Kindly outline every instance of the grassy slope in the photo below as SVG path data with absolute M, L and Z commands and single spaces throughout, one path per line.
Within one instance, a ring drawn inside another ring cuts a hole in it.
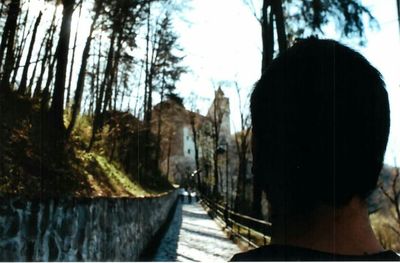
M 130 176 L 123 171 L 117 163 L 108 161 L 105 157 L 97 153 L 87 153 L 84 151 L 78 151 L 78 153 L 82 159 L 82 169 L 81 171 L 89 184 L 91 191 L 91 195 L 100 196 L 137 196 L 141 197 L 160 193 L 160 191 L 145 188 L 135 181 L 131 180 Z
M 31 197 L 40 196 L 83 196 L 87 197 L 98 196 L 135 196 L 139 197 L 155 195 L 166 191 L 172 188 L 164 184 L 158 184 L 153 187 L 146 187 L 132 179 L 133 175 L 126 174 L 119 164 L 115 162 L 109 162 L 105 155 L 100 141 L 98 147 L 93 149 L 92 152 L 86 152 L 87 139 L 91 128 L 87 119 L 81 118 L 78 122 L 77 126 L 71 139 L 67 144 L 64 151 L 62 151 L 60 161 L 55 161 L 53 148 L 48 140 L 47 131 L 51 128 L 51 124 L 46 126 L 46 119 L 40 113 L 40 107 L 37 102 L 13 94 L 6 99 L 1 98 L 0 107 L 0 138 L 0 193 L 23 195 Z M 141 177 L 135 174 L 135 178 Z

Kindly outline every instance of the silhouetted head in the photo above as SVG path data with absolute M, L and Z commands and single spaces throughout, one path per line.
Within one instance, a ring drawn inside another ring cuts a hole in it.
M 251 109 L 253 129 L 253 155 L 254 161 L 253 172 L 263 186 L 274 211 L 303 212 L 322 204 L 338 207 L 346 204 L 355 196 L 366 198 L 375 187 L 383 162 L 389 132 L 390 116 L 388 98 L 384 83 L 379 72 L 361 55 L 353 50 L 335 41 L 311 38 L 300 41 L 276 58 L 266 70 L 256 85 L 251 97 Z

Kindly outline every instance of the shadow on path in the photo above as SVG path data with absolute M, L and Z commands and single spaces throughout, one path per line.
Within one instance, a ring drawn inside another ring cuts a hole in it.
M 156 261 L 187 261 L 226 262 L 236 253 L 240 252 L 240 249 L 231 241 L 227 238 L 218 225 L 211 219 L 200 205 L 196 202 L 190 203 L 182 203 L 182 201 L 178 201 L 173 218 L 163 237 L 161 238 L 159 247 L 155 251 L 154 256 L 149 260 Z
M 155 255 L 149 260 L 154 261 L 177 261 L 177 256 L 179 236 L 180 231 L 182 224 L 182 202 L 178 200 L 175 209 L 173 216 L 168 228 L 165 233 L 161 238 L 159 246 L 155 251 Z

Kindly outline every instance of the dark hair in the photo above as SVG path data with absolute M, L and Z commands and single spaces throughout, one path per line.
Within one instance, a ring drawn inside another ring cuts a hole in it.
M 346 204 L 354 195 L 365 199 L 376 186 L 377 179 L 381 170 L 389 132 L 390 116 L 388 98 L 384 83 L 379 72 L 361 55 L 353 50 L 333 40 L 321 40 L 311 38 L 300 41 L 276 58 L 266 70 L 256 85 L 251 97 L 251 110 L 253 129 L 253 145 L 254 163 L 253 172 L 262 184 L 273 209 L 277 205 L 300 209 L 325 204 L 337 207 Z

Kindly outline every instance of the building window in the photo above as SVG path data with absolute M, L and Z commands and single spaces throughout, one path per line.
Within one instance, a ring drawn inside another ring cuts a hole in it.
M 190 148 L 189 150 L 188 148 L 187 153 L 190 154 L 191 152 Z

